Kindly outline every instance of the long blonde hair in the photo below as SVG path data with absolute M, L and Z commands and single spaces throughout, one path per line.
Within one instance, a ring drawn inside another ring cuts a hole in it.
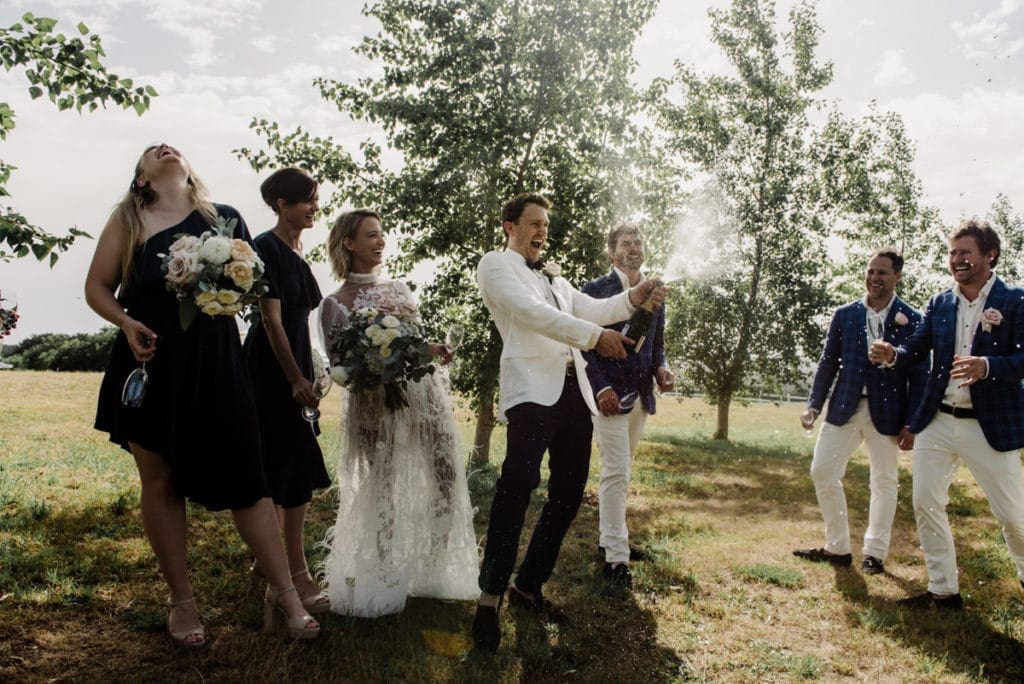
M 344 213 L 337 218 L 331 229 L 328 239 L 328 257 L 335 275 L 340 281 L 345 279 L 351 267 L 351 253 L 343 246 L 344 238 L 353 239 L 357 237 L 359 227 L 364 219 L 371 217 L 381 220 L 380 215 L 374 210 L 364 208 L 354 210 Z
M 149 184 L 139 185 L 138 180 L 142 172 L 144 155 L 158 145 L 151 145 L 144 150 L 137 163 L 128 193 L 118 203 L 113 213 L 119 219 L 124 231 L 121 258 L 121 282 L 122 286 L 131 280 L 134 253 L 138 246 L 139 237 L 144 233 L 143 209 L 159 201 L 158 193 Z M 217 210 L 209 200 L 206 187 L 189 166 L 189 175 L 187 180 L 190 201 L 211 226 L 216 222 Z

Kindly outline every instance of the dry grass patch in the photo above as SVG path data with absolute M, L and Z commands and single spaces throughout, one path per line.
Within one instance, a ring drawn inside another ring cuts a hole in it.
M 798 405 L 734 407 L 732 444 L 711 442 L 715 410 L 696 400 L 661 401 L 635 465 L 629 517 L 634 544 L 647 548 L 652 559 L 633 564 L 634 591 L 612 592 L 601 581 L 597 542 L 597 450 L 586 497 L 547 592 L 574 618 L 568 626 L 548 627 L 512 612 L 505 616 L 503 646 L 494 658 L 464 653 L 473 610 L 470 604 L 412 600 L 404 614 L 370 621 L 328 616 L 322 639 L 302 645 L 259 632 L 259 596 L 246 593 L 248 555 L 228 516 L 190 509 L 190 563 L 202 614 L 213 643 L 203 654 L 176 653 L 165 638 L 164 588 L 139 525 L 137 483 L 132 459 L 91 428 L 99 375 L 7 372 L 0 378 L 0 556 L 0 680 L 141 680 L 304 681 L 330 678 L 363 681 L 763 681 L 838 680 L 967 682 L 1024 680 L 1024 598 L 998 529 L 974 480 L 963 470 L 951 491 L 950 511 L 957 539 L 966 611 L 961 615 L 901 609 L 895 601 L 924 589 L 926 580 L 910 509 L 909 457 L 902 457 L 900 504 L 885 576 L 862 576 L 855 568 L 837 569 L 794 559 L 792 548 L 821 545 L 821 524 L 808 471 L 813 443 L 798 429 Z M 851 462 L 846 481 L 855 550 L 865 529 L 868 500 L 866 459 L 861 453 Z M 470 474 L 478 535 L 483 535 L 505 433 L 499 428 L 492 444 L 493 465 Z M 334 521 L 332 493 L 315 498 L 310 513 L 309 555 L 314 563 L 323 555 L 315 543 Z M 339 437 L 335 420 L 324 420 L 324 453 L 333 454 Z M 338 415 L 340 392 L 327 396 L 324 415 Z M 460 408 L 460 425 L 467 441 L 473 431 L 468 412 Z M 543 485 L 530 508 L 527 526 L 532 526 L 543 498 Z

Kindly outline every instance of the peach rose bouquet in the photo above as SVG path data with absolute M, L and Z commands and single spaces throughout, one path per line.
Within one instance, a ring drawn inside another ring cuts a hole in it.
M 215 226 L 198 236 L 185 234 L 178 237 L 171 245 L 167 254 L 161 254 L 164 277 L 168 289 L 176 294 L 179 304 L 179 318 L 183 330 L 188 328 L 200 312 L 210 316 L 235 316 L 246 306 L 256 302 L 259 296 L 267 292 L 268 288 L 263 276 L 264 264 L 250 244 L 243 240 L 233 237 L 237 219 L 218 217 Z

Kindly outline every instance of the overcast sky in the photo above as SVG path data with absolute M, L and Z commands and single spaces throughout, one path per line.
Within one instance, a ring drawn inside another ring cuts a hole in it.
M 38 1 L 0 0 L 0 25 L 10 25 L 27 11 L 61 20 L 57 27 L 72 35 L 79 20 L 102 35 L 110 71 L 155 86 L 160 94 L 146 115 L 104 109 L 89 115 L 61 112 L 44 100 L 31 102 L 22 70 L 0 75 L 0 99 L 14 108 L 18 126 L 0 146 L 0 159 L 18 167 L 8 186 L 14 197 L 4 199 L 51 232 L 62 233 L 73 224 L 96 236 L 131 179 L 134 164 L 145 145 L 164 140 L 182 149 L 217 201 L 238 207 L 255 235 L 273 226 L 273 217 L 258 195 L 259 176 L 230 153 L 236 147 L 261 145 L 247 127 L 254 115 L 277 121 L 287 130 L 296 125 L 354 146 L 373 131 L 344 117 L 320 100 L 310 81 L 318 76 L 350 81 L 375 69 L 350 51 L 363 35 L 376 31 L 375 24 L 361 15 L 362 0 L 172 0 Z M 835 78 L 826 95 L 839 101 L 847 114 L 862 114 L 870 101 L 902 115 L 917 146 L 916 170 L 924 185 L 927 203 L 938 207 L 946 224 L 968 215 L 983 215 L 1001 191 L 1020 212 L 1024 204 L 1024 0 L 824 0 L 817 7 L 824 33 L 818 55 L 835 63 Z M 95 242 L 82 239 L 51 269 L 28 258 L 0 265 L 0 289 L 16 288 L 22 317 L 11 343 L 35 333 L 95 331 L 105 323 L 84 304 L 82 285 Z M 722 70 L 725 62 L 709 39 L 708 6 L 727 7 L 723 1 L 665 0 L 636 47 L 639 84 L 670 73 L 675 58 L 706 72 Z M 324 217 L 305 241 L 310 246 L 326 238 L 328 217 Z M 335 289 L 326 267 L 315 268 L 324 293 Z M 780 19 L 793 2 L 779 2 Z

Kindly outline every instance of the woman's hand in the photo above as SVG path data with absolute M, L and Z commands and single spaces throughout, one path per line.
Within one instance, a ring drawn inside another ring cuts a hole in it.
M 430 352 L 433 357 L 439 357 L 441 360 L 441 365 L 447 365 L 452 361 L 453 355 L 452 353 L 445 345 L 437 343 L 429 343 L 428 347 Z
M 312 408 L 317 408 L 320 400 L 314 389 L 312 383 L 307 379 L 303 377 L 292 383 L 292 396 L 294 400 L 302 406 Z
M 140 362 L 147 362 L 152 360 L 156 351 L 156 343 L 157 335 L 142 323 L 126 315 L 120 327 L 125 334 L 132 352 L 136 360 Z

